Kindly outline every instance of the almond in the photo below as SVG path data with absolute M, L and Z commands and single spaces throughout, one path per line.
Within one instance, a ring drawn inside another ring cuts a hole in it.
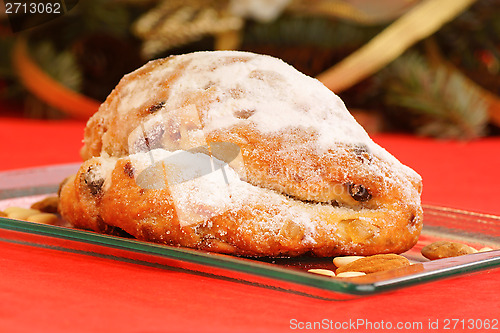
M 308 272 L 311 273 L 322 275 L 326 276 L 335 277 L 335 273 L 333 271 L 326 269 L 309 269 Z
M 5 209 L 4 210 L 4 211 L 10 219 L 26 220 L 29 216 L 40 213 L 40 211 L 34 209 L 30 209 L 19 207 L 9 207 Z
M 30 216 L 26 218 L 26 221 L 31 222 L 53 225 L 57 224 L 59 220 L 58 219 L 57 215 L 50 213 L 38 213 L 40 214 L 35 214 Z
M 32 209 L 35 209 L 45 213 L 57 213 L 58 201 L 59 201 L 57 196 L 49 196 L 51 197 L 47 197 L 40 201 L 33 203 L 31 206 Z
M 410 265 L 410 263 L 408 259 L 402 256 L 395 254 L 380 254 L 366 257 L 354 261 L 337 269 L 336 272 L 337 275 L 343 272 L 362 272 L 367 274 L 376 272 L 383 271 Z
M 465 244 L 446 241 L 437 241 L 426 246 L 422 248 L 421 252 L 424 257 L 431 260 L 441 259 L 451 257 L 453 257 L 470 254 L 477 252 L 477 250 Z
M 337 275 L 337 277 L 341 278 L 345 278 L 354 277 L 363 276 L 367 274 L 363 272 L 342 272 Z
M 361 256 L 339 256 L 341 257 L 337 257 L 333 258 L 333 264 L 337 267 L 341 267 L 346 265 L 354 261 L 365 257 Z
M 480 251 L 477 252 L 484 252 L 493 251 L 494 249 L 490 247 L 484 247 L 478 250 Z

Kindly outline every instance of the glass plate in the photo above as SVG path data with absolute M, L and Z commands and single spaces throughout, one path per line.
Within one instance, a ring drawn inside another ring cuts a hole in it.
M 334 269 L 332 258 L 318 258 L 307 256 L 295 258 L 265 258 L 261 259 L 245 258 L 156 244 L 70 228 L 63 221 L 56 226 L 33 223 L 5 218 L 0 218 L 0 242 L 7 242 L 82 254 L 170 270 L 180 270 L 190 273 L 292 293 L 306 296 L 330 300 L 344 299 L 366 295 L 475 271 L 500 267 L 500 250 L 481 252 L 465 256 L 429 261 L 420 254 L 421 247 L 438 240 L 449 240 L 468 244 L 478 249 L 486 246 L 496 249 L 500 248 L 500 217 L 435 206 L 424 206 L 424 228 L 418 243 L 404 255 L 414 264 L 403 268 L 352 278 L 334 278 L 308 273 L 307 269 L 314 268 Z M 33 203 L 49 195 L 54 195 L 61 180 L 76 171 L 79 165 L 69 164 L 38 168 L 0 172 L 0 210 L 10 206 L 28 207 Z

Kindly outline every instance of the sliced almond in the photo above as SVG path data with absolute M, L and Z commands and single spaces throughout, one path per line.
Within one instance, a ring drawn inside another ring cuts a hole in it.
M 26 220 L 26 221 L 38 223 L 53 225 L 58 223 L 58 219 L 57 215 L 50 213 L 38 213 L 40 214 L 36 214 L 29 216 Z
M 367 274 L 363 272 L 354 272 L 348 271 L 350 272 L 342 272 L 336 275 L 336 277 L 340 277 L 344 278 L 353 277 L 363 276 Z
M 29 216 L 40 213 L 40 211 L 33 209 L 18 207 L 12 206 L 14 207 L 9 207 L 4 210 L 8 217 L 13 219 L 26 220 Z
M 311 273 L 327 276 L 331 277 L 335 277 L 335 272 L 332 271 L 327 269 L 309 269 L 308 272 Z
M 362 258 L 364 258 L 364 256 L 341 256 L 333 258 L 333 263 L 337 268 L 340 267 L 344 266 L 351 263 L 352 262 Z

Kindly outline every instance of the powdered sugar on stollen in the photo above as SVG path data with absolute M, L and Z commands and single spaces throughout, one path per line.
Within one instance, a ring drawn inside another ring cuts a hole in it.
M 162 62 L 148 63 L 155 68 L 146 75 L 140 75 L 126 82 L 116 108 L 124 117 L 131 108 L 143 108 L 157 98 L 162 100 L 164 110 L 171 112 L 186 107 L 186 96 L 195 96 L 199 93 L 210 90 L 211 98 L 206 101 L 205 110 L 197 110 L 204 133 L 231 127 L 243 123 L 250 124 L 261 133 L 281 133 L 294 128 L 313 132 L 318 135 L 313 147 L 320 152 L 335 148 L 337 144 L 360 145 L 366 148 L 369 152 L 390 163 L 400 172 L 416 175 L 411 169 L 403 165 L 385 150 L 373 142 L 366 132 L 349 113 L 341 99 L 317 80 L 301 73 L 281 60 L 273 57 L 238 51 L 213 51 L 211 52 L 197 52 L 168 58 Z M 165 86 L 168 86 L 168 96 L 164 96 Z M 182 72 L 177 74 L 178 68 L 182 66 Z M 247 115 L 241 118 L 242 113 Z
M 240 181 L 236 173 L 225 163 L 215 158 L 205 154 L 185 151 L 176 151 L 172 152 L 161 149 L 156 149 L 149 152 L 134 154 L 129 157 L 133 166 L 137 171 L 136 182 L 138 186 L 149 189 L 168 189 L 173 200 L 178 218 L 182 225 L 193 225 L 209 219 L 214 216 L 222 214 L 232 207 L 231 193 Z
M 269 207 L 287 205 L 288 209 L 280 210 L 278 214 L 266 220 L 264 225 L 274 230 L 279 230 L 284 221 L 293 221 L 304 228 L 306 236 L 314 233 L 314 225 L 320 221 L 312 221 L 311 218 L 314 214 L 314 205 L 305 204 L 298 201 L 299 207 L 289 204 L 288 199 L 273 191 L 254 186 L 240 179 L 235 171 L 226 163 L 206 154 L 183 151 L 172 152 L 162 149 L 154 149 L 153 151 L 134 154 L 128 157 L 134 168 L 137 185 L 147 189 L 168 189 L 173 200 L 177 216 L 182 226 L 194 225 L 207 221 L 214 216 L 221 215 L 229 211 L 236 211 L 245 206 L 254 205 L 260 202 L 265 202 Z M 306 237 L 305 242 L 310 241 L 311 237 Z

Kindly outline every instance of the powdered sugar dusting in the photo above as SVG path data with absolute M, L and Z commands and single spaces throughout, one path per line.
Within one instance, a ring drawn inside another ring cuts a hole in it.
M 307 204 L 297 201 L 291 205 L 290 200 L 274 191 L 261 188 L 240 180 L 236 172 L 226 163 L 203 153 L 193 153 L 185 151 L 176 151 L 172 152 L 162 149 L 155 149 L 149 152 L 137 153 L 124 158 L 129 159 L 135 171 L 136 185 L 150 189 L 161 189 L 168 188 L 176 210 L 180 223 L 185 226 L 198 224 L 206 221 L 214 216 L 223 214 L 228 211 L 236 211 L 246 206 L 257 206 L 264 201 L 269 207 L 289 207 L 285 209 L 280 209 L 276 215 L 265 220 L 264 227 L 279 230 L 286 221 L 293 221 L 305 230 L 305 242 L 313 242 L 313 235 L 317 221 L 313 220 L 315 204 Z M 109 164 L 106 157 L 100 157 L 101 175 L 107 174 L 105 182 L 109 182 L 116 160 Z
M 170 92 L 165 107 L 171 110 L 179 108 L 184 101 L 184 96 L 212 88 L 215 94 L 209 112 L 203 120 L 207 129 L 231 126 L 243 121 L 234 115 L 234 110 L 252 109 L 256 111 L 249 119 L 261 132 L 276 131 L 288 127 L 304 126 L 317 128 L 324 138 L 321 142 L 349 142 L 356 143 L 366 141 L 368 137 L 366 133 L 348 112 L 340 99 L 318 81 L 299 72 L 279 59 L 242 52 L 226 51 L 200 52 L 178 56 L 157 66 L 149 76 L 141 76 L 129 82 L 118 109 L 119 113 L 126 113 L 132 107 L 143 105 L 163 88 L 164 79 L 171 76 L 176 64 L 180 62 L 188 63 L 182 75 L 168 86 Z
M 261 133 L 282 132 L 291 129 L 302 129 L 316 133 L 315 149 L 321 152 L 335 148 L 337 144 L 360 145 L 366 147 L 369 152 L 390 163 L 404 173 L 415 175 L 413 171 L 400 163 L 391 155 L 372 141 L 366 132 L 349 113 L 341 99 L 317 80 L 303 74 L 279 59 L 272 57 L 237 51 L 213 51 L 209 52 L 198 52 L 172 57 L 164 61 L 152 62 L 145 66 L 153 66 L 154 70 L 145 75 L 139 75 L 132 80 L 127 80 L 126 86 L 116 108 L 124 117 L 131 108 L 144 108 L 153 100 L 162 100 L 164 110 L 178 110 L 186 107 L 186 97 L 209 92 L 211 96 L 204 106 L 206 110 L 198 110 L 204 133 L 231 127 L 242 123 L 249 124 Z M 168 85 L 168 96 L 165 96 L 165 89 Z M 179 67 L 184 68 L 178 76 Z M 175 80 L 170 79 L 175 76 Z

